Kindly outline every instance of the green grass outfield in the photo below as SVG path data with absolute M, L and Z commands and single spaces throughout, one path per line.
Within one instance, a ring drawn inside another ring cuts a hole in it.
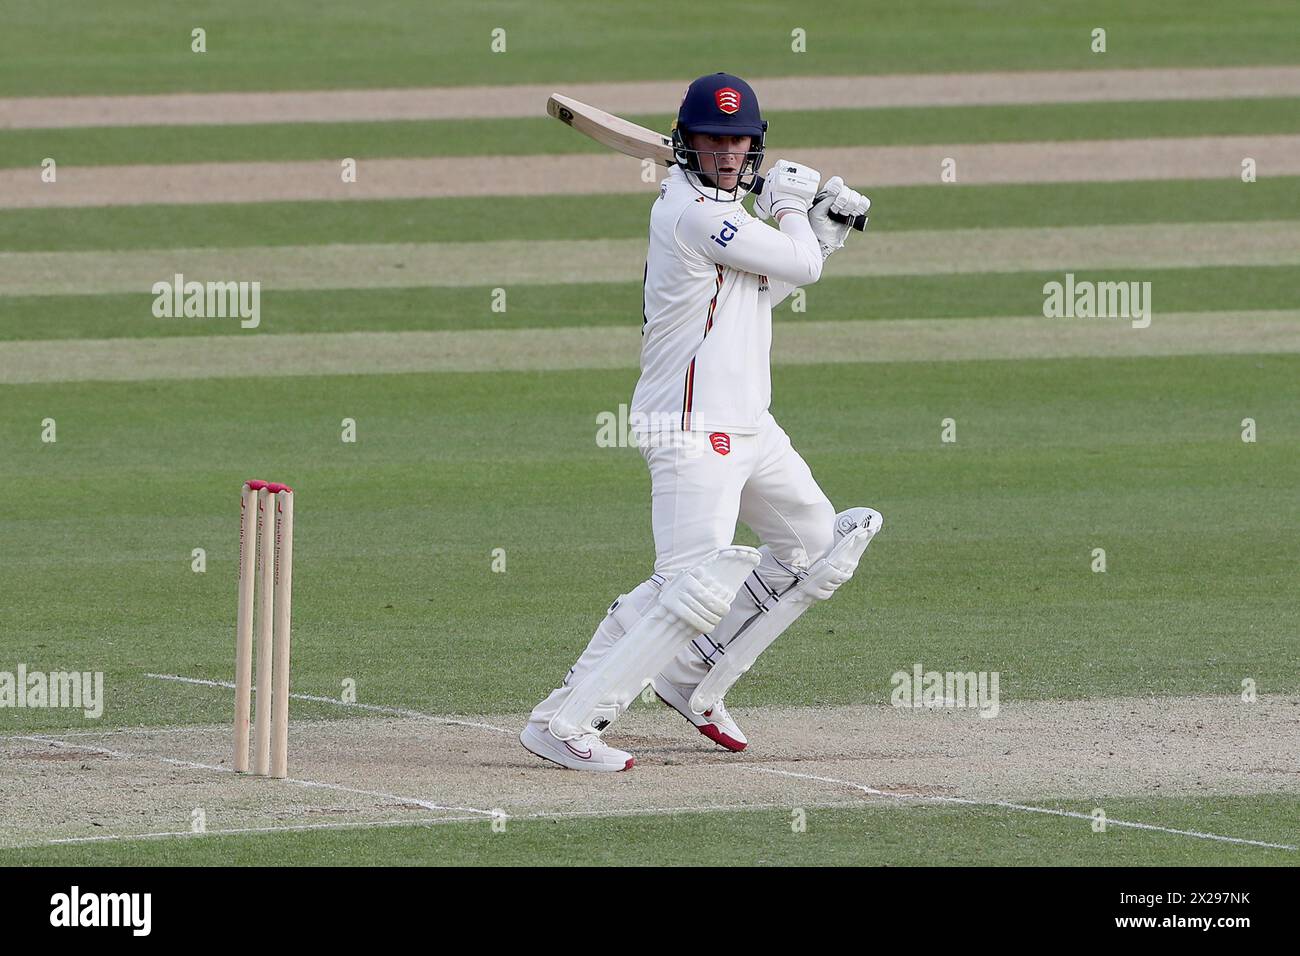
M 373 702 L 435 713 L 507 713 L 529 707 L 566 668 L 612 598 L 649 574 L 648 480 L 639 452 L 595 446 L 596 414 L 628 400 L 636 372 L 405 375 L 7 387 L 0 480 L 25 492 L 0 501 L 0 531 L 25 545 L 0 556 L 0 574 L 20 600 L 0 609 L 11 658 L 107 671 L 116 691 L 105 720 L 113 725 L 221 721 L 229 701 L 147 680 L 146 671 L 229 680 L 237 488 L 249 475 L 290 476 L 298 487 L 295 688 L 336 697 L 341 676 L 357 677 Z M 1286 692 L 1300 679 L 1291 639 L 1298 505 L 1289 494 L 1300 462 L 1300 356 L 785 366 L 776 370 L 774 411 L 837 505 L 872 504 L 887 517 L 862 583 L 796 626 L 732 693 L 734 705 L 887 702 L 889 673 L 916 660 L 943 659 L 973 670 L 1001 670 L 1008 699 L 1234 692 L 1243 676 L 1254 676 L 1263 693 Z M 5 726 L 24 731 L 57 728 L 59 711 L 9 711 Z M 1260 443 L 1241 443 L 1239 423 L 1247 415 L 1259 422 Z M 941 445 L 938 427 L 945 416 L 958 420 L 958 443 Z M 45 416 L 58 422 L 57 444 L 37 440 Z M 339 441 L 342 418 L 357 419 L 358 443 Z M 1094 547 L 1108 552 L 1107 574 L 1089 572 Z M 507 551 L 508 573 L 491 573 L 491 549 Z M 194 547 L 208 552 L 207 573 L 189 570 Z M 491 647 L 492 667 L 467 649 Z
M 608 818 L 508 820 L 500 832 L 487 821 L 297 833 L 182 837 L 173 839 L 73 845 L 18 851 L 0 850 L 0 865 L 76 866 L 135 865 L 184 866 L 328 865 L 333 866 L 653 865 L 672 866 L 899 866 L 1042 865 L 1046 860 L 1088 866 L 1296 866 L 1298 854 L 1286 850 L 1227 844 L 1112 825 L 1103 833 L 1093 832 L 1089 821 L 1023 813 L 992 807 L 915 806 L 911 809 L 879 804 L 863 808 L 807 808 L 805 831 L 795 833 L 791 808 L 722 813 L 691 813 Z M 1294 839 L 1294 830 L 1281 822 L 1294 807 L 1293 800 L 1263 798 L 1139 799 L 1104 801 L 1109 818 L 1194 830 L 1210 824 L 1220 833 L 1241 829 L 1265 843 Z M 1097 804 L 1070 800 L 1052 808 L 1090 815 Z M 682 853 L 689 846 L 689 865 Z
M 548 2 L 453 0 L 433 8 L 407 0 L 371 0 L 363 10 L 305 0 L 280 0 L 271 17 L 257 0 L 208 0 L 179 7 L 167 0 L 145 0 L 127 5 L 71 0 L 52 9 L 8 1 L 0 44 L 0 92 L 17 95 L 384 87 L 650 79 L 695 75 L 717 69 L 719 32 L 726 36 L 726 59 L 755 76 L 1188 66 L 1287 63 L 1295 58 L 1295 10 L 1273 0 L 1242 0 L 1228 6 L 1211 0 L 1095 0 L 1085 8 L 1050 0 L 931 0 L 917 4 L 832 0 L 807 11 L 737 0 L 718 0 L 709 7 L 709 27 L 702 29 L 698 5 L 687 0 L 666 0 L 636 15 L 597 0 Z M 198 25 L 208 30 L 207 54 L 190 53 L 190 32 Z M 1089 34 L 1100 25 L 1108 29 L 1108 53 L 1092 54 Z M 807 53 L 791 53 L 791 29 L 807 30 Z M 490 52 L 491 30 L 507 30 L 507 52 Z
M 637 450 L 598 448 L 596 416 L 629 401 L 638 371 L 626 369 L 87 382 L 0 386 L 0 565 L 0 669 L 103 670 L 108 694 L 102 721 L 59 710 L 0 710 L 0 735 L 217 725 L 229 721 L 230 693 L 147 677 L 232 678 L 238 486 L 254 475 L 297 487 L 293 690 L 333 699 L 351 678 L 367 703 L 433 714 L 521 714 L 561 679 L 612 599 L 651 572 L 648 475 Z M 1263 695 L 1295 695 L 1295 570 L 1300 564 L 1300 354 L 1267 352 L 1258 354 L 777 365 L 772 409 L 836 506 L 874 505 L 887 522 L 854 583 L 792 628 L 727 697 L 736 709 L 888 704 L 893 671 L 925 665 L 1000 672 L 1004 702 L 1238 695 L 1247 676 Z M 247 0 L 190 5 L 72 1 L 51 10 L 9 3 L 0 40 L 0 96 L 678 79 L 725 67 L 749 76 L 1294 64 L 1297 13 L 1276 2 L 1029 3 L 823 4 L 807 14 L 726 1 L 710 7 L 710 22 L 729 23 L 727 62 L 693 6 L 673 0 L 637 17 L 592 1 L 453 3 L 434 11 L 411 0 L 381 0 L 357 9 L 288 0 L 269 12 Z M 835 864 L 1296 865 L 1300 853 L 1119 827 L 1097 835 L 1085 820 L 989 806 L 889 802 L 864 796 L 862 805 L 809 809 L 807 833 L 791 833 L 790 807 L 655 815 L 519 817 L 495 834 L 486 821 L 58 845 L 0 850 L 0 864 L 678 863 L 690 847 L 692 865 Z M 642 239 L 651 194 L 0 210 L 0 255 L 158 250 L 162 277 L 171 250 L 398 243 Z M 522 120 L 0 131 L 0 169 L 29 166 L 48 154 L 69 165 L 368 157 L 599 152 L 560 124 L 541 117 Z M 1232 166 L 1217 180 L 876 188 L 867 236 L 931 230 L 1180 224 L 1196 235 L 1300 218 L 1300 176 L 1242 182 Z M 772 115 L 780 143 L 842 146 L 1297 133 L 1296 98 L 846 110 Z M 451 329 L 626 328 L 640 323 L 640 267 L 617 282 L 511 286 L 509 313 L 489 313 L 487 286 L 265 291 L 262 334 Z M 943 275 L 837 276 L 833 259 L 803 314 L 780 308 L 775 321 L 996 317 L 1039 315 L 1047 273 L 1028 269 Z M 1029 803 L 1170 828 L 1297 846 L 1295 790 L 1244 796 L 1225 775 L 1214 795 L 1043 797 Z M 105 295 L 0 295 L 0 358 L 12 342 L 235 334 L 236 323 L 152 319 L 148 292 Z M 1198 268 L 1191 253 L 1163 269 L 1078 270 L 1080 279 L 1152 281 L 1155 313 L 1296 309 L 1300 264 Z M 334 720 L 339 707 L 302 701 L 294 718 Z M 209 54 L 187 52 L 191 27 L 207 27 Z M 1110 53 L 1088 52 L 1092 27 L 1108 28 Z M 489 30 L 508 28 L 509 53 L 489 53 Z M 789 30 L 808 28 L 809 53 L 789 53 Z M 944 418 L 957 420 L 957 443 L 939 441 Z M 358 442 L 340 441 L 342 419 L 356 419 Z M 1107 572 L 1090 571 L 1092 549 L 1106 549 Z M 1258 442 L 1240 440 L 1245 417 L 1257 422 Z M 492 572 L 494 548 L 506 549 L 507 572 Z M 43 420 L 57 422 L 57 442 L 41 442 Z M 206 571 L 191 570 L 193 549 L 205 549 Z

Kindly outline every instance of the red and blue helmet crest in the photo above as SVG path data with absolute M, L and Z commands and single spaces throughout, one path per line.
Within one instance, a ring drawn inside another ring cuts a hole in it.
M 767 122 L 762 118 L 757 97 L 749 84 L 737 76 L 721 72 L 700 77 L 691 83 L 684 94 L 672 133 L 675 161 L 689 171 L 699 172 L 698 151 L 690 148 L 685 138 L 686 133 L 704 133 L 723 136 L 751 136 L 752 140 L 741 177 L 756 174 L 761 166 Z M 753 185 L 752 177 L 748 183 L 742 182 L 740 187 L 748 191 Z

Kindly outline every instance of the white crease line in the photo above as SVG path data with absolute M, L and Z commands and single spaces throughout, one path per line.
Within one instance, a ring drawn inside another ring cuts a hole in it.
M 190 725 L 177 727 L 154 728 L 145 726 L 110 728 L 99 730 L 35 732 L 28 734 L 0 735 L 0 740 L 9 739 L 24 739 L 30 737 L 57 739 L 76 737 L 99 737 L 120 734 L 128 734 L 140 736 L 162 735 L 180 733 L 202 732 L 211 733 L 213 728 L 209 725 Z
M 414 826 L 429 826 L 447 823 L 482 822 L 482 816 L 460 816 L 398 820 L 345 822 L 223 829 L 210 829 L 200 833 L 189 831 L 158 832 L 135 834 L 113 834 L 83 837 L 56 838 L 32 844 L 22 844 L 5 848 L 11 850 L 31 849 L 52 845 L 104 842 L 127 842 L 141 840 L 251 834 L 338 829 L 361 829 Z M 762 804 L 738 804 L 581 811 L 540 811 L 519 815 L 501 814 L 502 819 L 517 820 L 634 817 L 645 816 L 781 809 L 789 809 L 788 803 L 766 803 Z M 858 807 L 858 802 L 806 803 L 806 809 L 846 809 Z
M 900 800 L 910 800 L 957 804 L 978 807 L 992 807 L 1078 819 L 1091 822 L 1095 819 L 1089 814 L 992 800 L 978 800 L 952 796 L 904 794 L 883 791 L 850 781 L 774 769 L 752 767 L 747 769 L 757 772 L 828 783 L 852 788 L 873 796 L 887 797 Z M 1106 825 L 1154 831 L 1216 841 L 1292 851 L 1300 849 L 1294 845 L 1278 844 L 1195 831 L 1171 828 L 1136 822 L 1119 820 L 1107 817 L 1105 821 Z
M 596 818 L 631 816 L 669 815 L 679 813 L 706 813 L 754 810 L 792 809 L 788 801 L 778 803 L 757 803 L 708 805 L 656 808 L 635 808 L 627 810 L 555 811 L 551 812 L 539 811 L 512 817 L 513 819 Z M 859 805 L 853 803 L 836 802 L 820 804 L 808 804 L 807 808 L 851 808 Z
M 290 699 L 329 704 L 341 707 L 431 721 L 439 723 L 485 729 L 514 735 L 515 731 L 484 723 L 457 719 L 401 708 L 378 705 L 345 702 L 337 699 L 314 695 L 291 693 Z M 233 689 L 235 685 L 231 682 L 209 680 L 173 675 L 147 673 L 143 676 L 156 679 L 218 688 Z
M 19 736 L 10 739 L 23 740 L 73 750 L 89 751 L 123 759 L 150 760 L 190 769 L 213 771 L 230 774 L 236 773 L 231 768 L 151 754 L 142 754 L 62 741 L 48 737 L 32 736 Z M 403 804 L 415 805 L 432 811 L 455 811 L 476 814 L 489 817 L 493 816 L 492 811 L 466 807 L 440 805 L 417 798 L 401 796 L 385 792 L 354 788 L 342 785 L 296 778 L 284 778 L 280 782 L 292 784 L 308 788 L 325 789 L 354 794 L 375 797 Z

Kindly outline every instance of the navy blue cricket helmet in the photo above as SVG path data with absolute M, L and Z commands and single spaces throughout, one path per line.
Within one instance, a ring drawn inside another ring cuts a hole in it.
M 684 134 L 697 132 L 718 135 L 751 136 L 752 140 L 738 176 L 738 188 L 750 191 L 762 162 L 765 135 L 768 125 L 762 118 L 757 97 L 748 83 L 734 75 L 720 72 L 698 78 L 690 84 L 683 97 L 671 135 L 675 161 L 686 170 L 700 174 L 699 151 L 688 145 Z M 747 173 L 751 177 L 747 183 L 744 179 Z M 719 190 L 715 184 L 715 200 Z

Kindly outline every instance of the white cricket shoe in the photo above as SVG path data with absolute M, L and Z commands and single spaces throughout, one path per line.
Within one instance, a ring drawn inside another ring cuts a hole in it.
M 597 772 L 617 772 L 629 769 L 635 765 L 635 760 L 630 754 L 607 745 L 596 734 L 587 734 L 571 740 L 562 740 L 549 731 L 530 722 L 520 734 L 520 742 L 531 753 L 569 769 Z
M 701 734 L 729 751 L 739 752 L 747 746 L 747 738 L 727 711 L 723 701 L 719 700 L 713 708 L 702 715 L 695 714 L 688 705 L 693 689 L 669 681 L 658 675 L 654 681 L 655 693 L 663 702 L 677 711 L 695 726 Z

